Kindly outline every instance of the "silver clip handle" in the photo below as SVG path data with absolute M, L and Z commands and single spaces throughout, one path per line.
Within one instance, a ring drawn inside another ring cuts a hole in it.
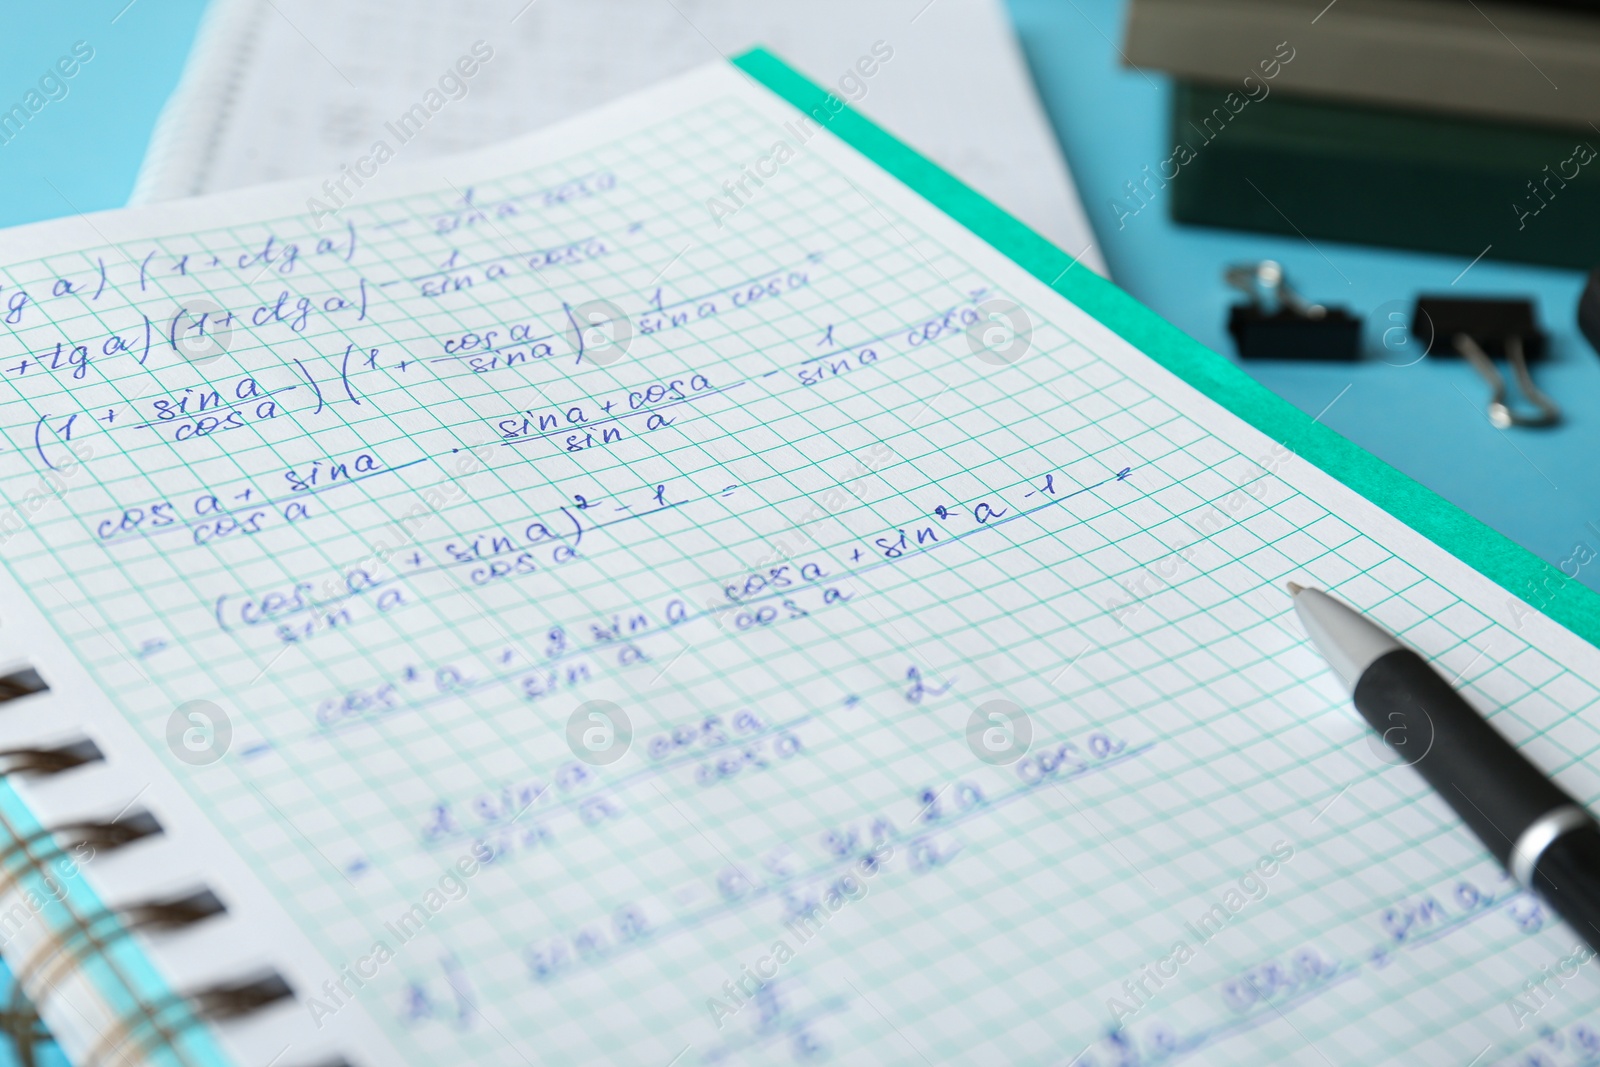
M 1527 364 L 1521 338 L 1512 336 L 1506 340 L 1507 357 L 1523 396 L 1538 409 L 1537 413 L 1522 413 L 1512 408 L 1508 401 L 1506 381 L 1489 356 L 1470 335 L 1459 333 L 1452 338 L 1454 346 L 1469 362 L 1491 388 L 1491 397 L 1487 410 L 1490 423 L 1501 430 L 1514 426 L 1537 428 L 1553 426 L 1561 421 L 1560 408 L 1534 384 Z
M 1284 269 L 1278 261 L 1265 260 L 1256 263 L 1231 266 L 1224 271 L 1225 284 L 1246 293 L 1252 304 L 1270 315 L 1283 308 L 1303 318 L 1320 319 L 1326 315 L 1326 307 L 1309 303 L 1290 286 Z

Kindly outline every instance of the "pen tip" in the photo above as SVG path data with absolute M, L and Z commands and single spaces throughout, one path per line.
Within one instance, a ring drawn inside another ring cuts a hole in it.
M 1291 581 L 1286 583 L 1291 596 L 1296 596 L 1303 591 L 1304 587 L 1295 582 Z

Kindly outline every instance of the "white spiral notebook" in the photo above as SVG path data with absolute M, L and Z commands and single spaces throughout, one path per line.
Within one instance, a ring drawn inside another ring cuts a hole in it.
M 1409 768 L 1388 763 L 1292 620 L 1284 579 L 1321 584 L 1404 635 L 1579 798 L 1595 800 L 1596 598 L 1262 390 L 766 53 L 756 51 L 487 152 L 409 165 L 402 145 L 352 145 L 351 175 L 122 211 L 0 232 L 1 638 L 8 691 L 40 689 L 0 704 L 6 881 L 0 948 L 75 1063 L 211 1065 L 889 1063 L 985 1064 L 1585 1062 L 1596 1038 L 1594 968 L 1569 962 L 1578 939 L 1507 878 Z

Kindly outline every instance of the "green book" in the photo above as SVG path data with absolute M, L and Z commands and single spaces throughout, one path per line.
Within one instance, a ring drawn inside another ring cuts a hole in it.
M 1158 187 L 1172 184 L 1172 216 L 1179 222 L 1278 233 L 1586 269 L 1600 259 L 1600 134 L 1314 100 L 1277 92 L 1253 100 L 1242 91 L 1179 82 L 1173 98 L 1171 154 L 1123 193 L 1132 211 Z

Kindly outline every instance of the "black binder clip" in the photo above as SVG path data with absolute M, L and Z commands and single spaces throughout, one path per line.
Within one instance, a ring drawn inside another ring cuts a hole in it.
M 1533 383 L 1528 364 L 1545 356 L 1548 342 L 1546 334 L 1538 327 L 1532 302 L 1524 299 L 1476 299 L 1420 295 L 1415 306 L 1410 331 L 1434 355 L 1458 354 L 1466 358 L 1491 388 L 1488 417 L 1495 427 L 1552 427 L 1561 421 L 1560 408 Z M 1492 361 L 1497 356 L 1507 359 L 1523 396 L 1537 411 L 1521 413 L 1510 406 L 1505 378 Z
M 1344 309 L 1308 303 L 1288 285 L 1283 266 L 1274 260 L 1228 267 L 1224 276 L 1227 284 L 1248 294 L 1249 302 L 1231 306 L 1228 327 L 1242 359 L 1271 358 L 1325 360 L 1353 360 L 1359 356 L 1361 320 Z

